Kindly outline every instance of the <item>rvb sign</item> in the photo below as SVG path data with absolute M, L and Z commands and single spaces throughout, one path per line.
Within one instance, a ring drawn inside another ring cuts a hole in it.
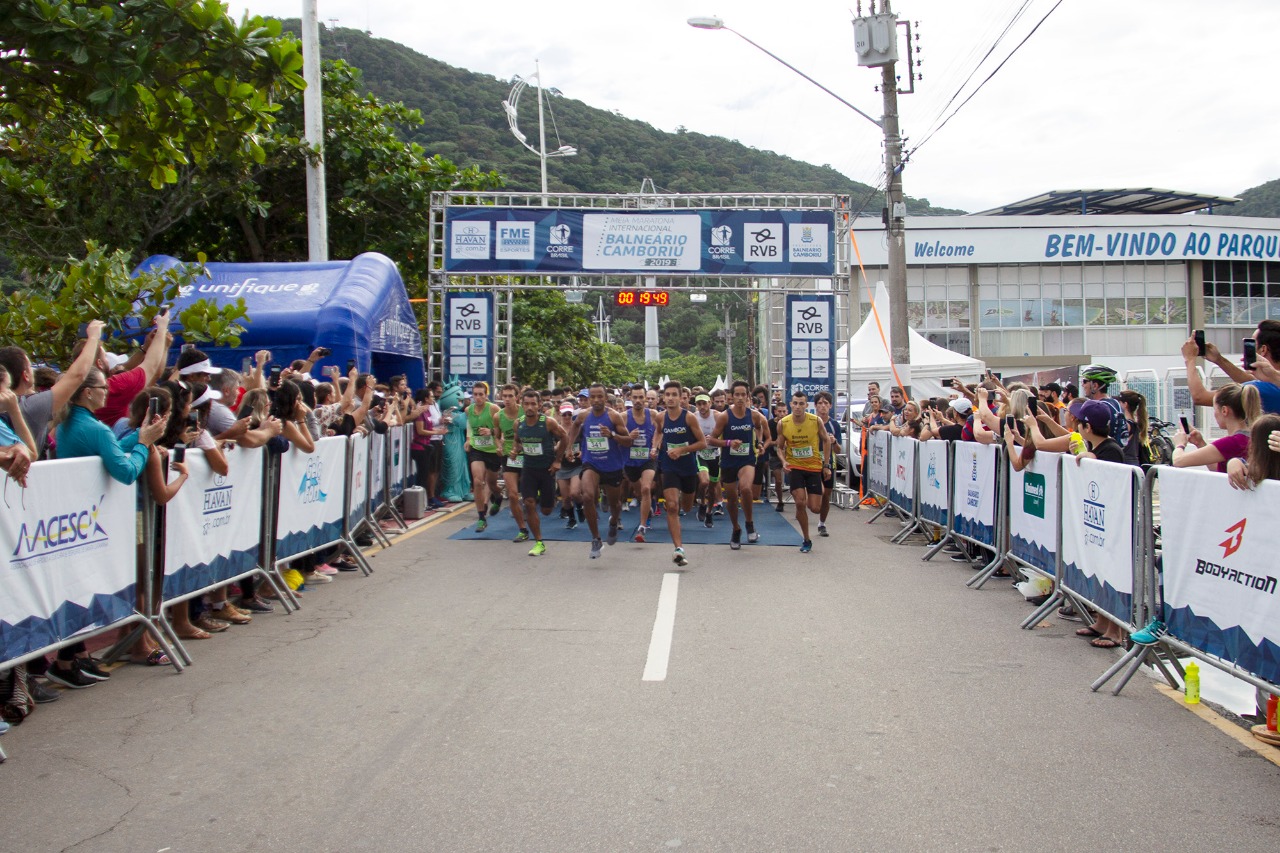
M 444 356 L 446 371 L 449 377 L 456 377 L 464 390 L 469 390 L 478 380 L 493 384 L 494 325 L 493 320 L 493 294 L 461 293 L 445 293 L 445 315 L 447 319 Z
M 788 332 L 786 346 L 787 358 L 786 377 L 789 392 L 802 391 L 812 400 L 817 393 L 824 390 L 834 395 L 835 354 L 834 296 L 816 295 L 788 295 L 787 303 Z

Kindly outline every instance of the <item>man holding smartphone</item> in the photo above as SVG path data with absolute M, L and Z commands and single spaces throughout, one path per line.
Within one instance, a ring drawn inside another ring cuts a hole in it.
M 1248 366 L 1236 364 L 1225 357 L 1213 343 L 1205 344 L 1202 354 L 1198 340 L 1199 331 L 1184 343 L 1181 350 L 1187 369 L 1188 386 L 1194 403 L 1200 406 L 1213 406 L 1213 392 L 1205 387 L 1195 367 L 1195 359 L 1201 355 L 1208 361 L 1219 366 L 1234 382 L 1257 387 L 1265 413 L 1280 413 L 1280 320 L 1262 320 L 1251 338 L 1253 342 L 1253 357 Z

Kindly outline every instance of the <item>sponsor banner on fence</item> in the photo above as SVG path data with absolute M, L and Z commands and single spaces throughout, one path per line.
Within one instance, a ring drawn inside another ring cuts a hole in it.
M 407 452 L 408 444 L 405 438 L 404 430 L 398 427 L 394 427 L 388 430 L 390 451 L 390 480 L 389 484 L 390 498 L 393 500 L 402 494 L 404 486 L 404 465 L 407 460 Z
M 914 438 L 899 436 L 892 438 L 890 445 L 890 481 L 889 496 L 892 503 L 907 512 L 915 514 L 915 490 L 917 449 L 920 442 Z
M 995 528 L 998 450 L 995 446 L 979 444 L 975 442 L 954 442 L 952 506 L 955 518 L 953 528 L 959 534 L 986 545 L 995 545 Z
M 314 453 L 306 454 L 294 449 L 281 455 L 278 517 L 276 539 L 276 558 L 278 562 L 310 549 L 335 541 L 341 536 L 345 502 L 344 486 L 347 438 L 333 437 L 318 440 Z
M 370 498 L 372 509 L 376 510 L 386 503 L 385 490 L 384 491 L 386 468 L 385 459 L 386 439 L 385 435 L 375 432 L 370 434 Z
M 943 527 L 948 523 L 950 490 L 949 485 L 948 449 L 950 442 L 939 440 L 930 440 L 919 444 L 917 467 L 920 473 L 919 513 L 922 518 Z
M 263 501 L 263 462 L 266 450 L 235 448 L 225 454 L 229 472 L 224 476 L 212 471 L 203 451 L 187 450 L 188 479 L 165 507 L 165 525 L 170 534 L 165 537 L 163 595 L 166 600 L 200 590 L 253 569 L 259 562 Z
M 1159 469 L 1163 552 L 1163 617 L 1170 633 L 1193 647 L 1232 662 L 1270 683 L 1280 683 L 1280 596 L 1276 555 L 1280 553 L 1280 526 L 1274 522 L 1275 507 L 1280 504 L 1280 483 L 1268 479 L 1247 492 L 1230 489 L 1225 476 L 1203 470 Z
M 1060 467 L 1062 482 L 1062 580 L 1068 588 L 1112 615 L 1127 622 L 1132 620 L 1133 575 L 1135 562 L 1134 547 L 1135 467 L 1090 459 L 1064 460 Z
M 19 657 L 91 629 L 107 626 L 136 612 L 136 485 L 124 486 L 110 477 L 98 457 L 36 463 L 31 467 L 25 491 L 9 482 L 7 503 L 0 515 L 0 636 L 0 661 Z
M 350 451 L 351 479 L 347 497 L 347 517 L 348 530 L 354 529 L 365 515 L 369 491 L 369 440 L 367 436 L 356 435 L 350 438 Z
M 483 207 L 450 207 L 446 211 L 445 269 L 450 272 L 535 273 L 623 272 L 657 274 L 673 271 L 726 275 L 831 276 L 834 271 L 835 218 L 832 212 L 817 210 L 756 210 L 576 211 L 559 208 Z
M 868 476 L 867 481 L 868 491 L 886 498 L 889 493 L 889 465 L 890 435 L 887 430 L 879 430 L 870 433 L 870 438 L 868 444 Z
M 1055 573 L 1057 548 L 1057 527 L 1060 509 L 1059 502 L 1059 483 L 1062 454 L 1038 452 L 1032 461 L 1020 472 L 1009 469 L 1009 527 L 1011 551 L 1014 556 L 1034 567 L 1051 575 Z

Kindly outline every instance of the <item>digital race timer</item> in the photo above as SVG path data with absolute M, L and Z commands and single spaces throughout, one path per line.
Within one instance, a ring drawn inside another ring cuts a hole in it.
M 615 293 L 615 306 L 631 306 L 654 307 L 669 305 L 670 292 L 662 290 L 620 290 Z

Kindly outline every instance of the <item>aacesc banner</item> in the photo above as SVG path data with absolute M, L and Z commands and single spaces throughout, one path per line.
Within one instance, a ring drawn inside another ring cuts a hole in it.
M 602 272 L 830 276 L 834 274 L 834 214 L 821 211 L 777 210 L 736 211 L 718 210 L 646 212 L 612 211 L 570 211 L 544 208 L 454 207 L 446 209 L 446 271 L 464 273 L 565 273 Z

